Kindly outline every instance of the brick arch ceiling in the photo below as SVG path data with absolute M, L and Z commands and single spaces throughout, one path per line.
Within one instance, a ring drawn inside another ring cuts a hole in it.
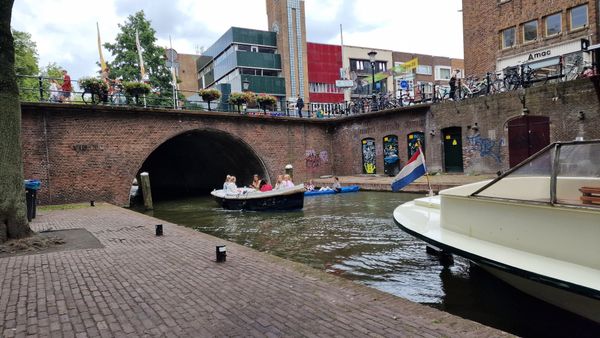
M 225 176 L 229 174 L 236 176 L 238 186 L 249 185 L 253 174 L 258 174 L 267 178 L 268 172 L 263 162 L 252 148 L 241 139 L 223 131 L 206 129 L 188 131 L 169 139 L 154 150 L 143 163 L 139 172 L 149 172 L 153 198 L 157 200 L 171 199 L 180 197 L 204 195 L 215 189 L 222 188 Z

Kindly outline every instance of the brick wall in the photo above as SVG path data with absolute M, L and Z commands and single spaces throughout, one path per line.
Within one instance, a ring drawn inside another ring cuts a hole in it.
M 39 194 L 40 203 L 62 203 L 95 200 L 106 201 L 120 205 L 127 205 L 130 183 L 150 153 L 167 140 L 188 131 L 197 130 L 216 130 L 225 132 L 249 145 L 265 166 L 265 170 L 272 179 L 282 172 L 286 164 L 293 164 L 295 180 L 299 183 L 308 178 L 332 173 L 330 139 L 323 122 L 308 122 L 289 119 L 275 121 L 271 118 L 241 116 L 234 114 L 187 113 L 163 111 L 156 112 L 133 109 L 71 105 L 23 104 L 23 144 L 25 177 L 42 179 L 42 188 Z M 216 158 L 227 154 L 215 154 Z
M 430 171 L 442 171 L 444 162 L 442 129 L 460 126 L 465 173 L 491 173 L 508 168 L 507 121 L 521 115 L 523 97 L 530 115 L 541 115 L 550 117 L 550 141 L 572 140 L 579 136 L 589 139 L 600 139 L 600 79 L 596 78 L 531 88 L 523 92 L 510 92 L 458 102 L 416 106 L 354 116 L 336 120 L 314 120 L 287 118 L 252 117 L 218 113 L 149 110 L 82 105 L 22 104 L 22 136 L 25 177 L 42 179 L 42 187 L 39 196 L 42 203 L 60 203 L 96 200 L 123 205 L 127 203 L 131 182 L 147 157 L 159 146 L 174 137 L 193 130 L 211 130 L 225 132 L 235 140 L 240 140 L 247 144 L 264 165 L 272 180 L 288 164 L 293 164 L 296 183 L 323 175 L 357 175 L 362 173 L 361 139 L 375 138 L 377 173 L 383 175 L 383 138 L 388 135 L 398 135 L 400 161 L 403 166 L 407 160 L 407 134 L 418 131 L 425 132 L 426 157 Z
M 463 0 L 463 30 L 465 70 L 467 75 L 474 75 L 481 76 L 490 71 L 495 71 L 496 59 L 502 57 L 507 57 L 572 40 L 578 40 L 583 37 L 591 37 L 594 43 L 598 43 L 598 3 L 594 1 L 570 0 L 509 0 L 501 3 L 497 0 Z M 569 30 L 569 8 L 588 3 L 588 27 L 574 31 Z M 544 17 L 558 12 L 562 12 L 562 33 L 553 37 L 544 37 Z M 510 27 L 517 27 L 516 47 L 500 50 L 500 31 Z M 521 24 L 538 19 L 538 39 L 530 43 L 523 43 Z

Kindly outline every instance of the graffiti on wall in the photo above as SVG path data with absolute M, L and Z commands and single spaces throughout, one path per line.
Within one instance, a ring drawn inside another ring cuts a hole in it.
M 408 152 L 408 159 L 410 159 L 414 154 L 417 150 L 419 143 L 422 148 L 423 153 L 425 153 L 425 137 L 423 132 L 413 132 L 415 133 L 408 134 L 407 138 Z
M 314 149 L 310 149 L 305 151 L 305 162 L 306 168 L 310 169 L 314 169 L 319 167 L 323 164 L 328 163 L 329 158 L 328 157 L 328 152 L 324 150 L 317 153 Z
M 483 138 L 478 132 L 472 136 L 467 136 L 468 142 L 469 142 L 468 151 L 474 152 L 478 152 L 482 158 L 487 157 L 492 157 L 499 165 L 501 162 L 501 152 L 500 148 L 501 146 L 501 142 L 497 142 L 489 138 Z
M 363 174 L 376 174 L 376 153 L 375 140 L 371 138 L 367 138 L 362 140 L 362 146 L 363 168 Z
M 395 135 L 389 135 L 384 137 L 383 141 L 384 169 L 384 173 L 388 175 L 394 175 L 398 173 L 400 164 L 399 162 L 398 149 L 398 137 Z

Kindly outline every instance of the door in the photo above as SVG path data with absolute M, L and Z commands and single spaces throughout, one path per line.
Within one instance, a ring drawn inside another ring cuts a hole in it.
M 511 168 L 520 163 L 546 146 L 550 143 L 549 130 L 549 117 L 541 116 L 522 116 L 508 122 L 509 163 Z
M 363 174 L 376 174 L 376 155 L 375 140 L 371 138 L 367 138 L 362 140 L 362 147 L 363 169 Z
M 462 142 L 462 133 L 460 127 L 451 127 L 443 130 L 444 146 L 444 168 L 445 172 L 463 172 L 463 165 Z
M 414 132 L 407 135 L 407 148 L 408 158 L 409 160 L 416 151 L 419 143 L 421 147 L 424 155 L 425 153 L 425 140 L 424 133 L 420 132 Z
M 400 163 L 398 153 L 398 137 L 395 135 L 389 135 L 384 137 L 383 141 L 384 165 L 384 173 L 389 176 L 395 176 L 399 172 L 400 168 Z

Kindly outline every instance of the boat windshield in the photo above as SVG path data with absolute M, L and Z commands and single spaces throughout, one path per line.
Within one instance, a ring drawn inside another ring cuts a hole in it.
M 478 196 L 540 202 L 593 206 L 600 207 L 600 140 L 595 141 L 560 143 L 552 144 L 497 179 L 475 192 L 472 196 Z

